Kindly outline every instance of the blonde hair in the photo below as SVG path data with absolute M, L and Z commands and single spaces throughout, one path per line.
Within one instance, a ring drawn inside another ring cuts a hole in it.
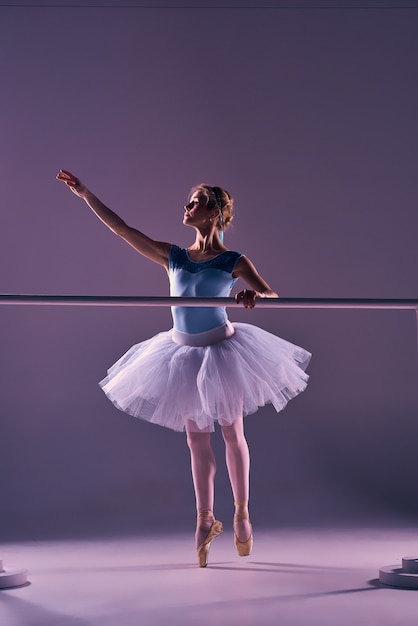
M 206 205 L 209 210 L 219 207 L 221 214 L 218 224 L 218 230 L 224 230 L 229 226 L 233 219 L 233 206 L 234 202 L 233 198 L 229 192 L 223 188 L 218 186 L 211 186 L 202 183 L 192 188 L 189 195 L 189 199 L 194 193 L 201 193 L 206 199 Z

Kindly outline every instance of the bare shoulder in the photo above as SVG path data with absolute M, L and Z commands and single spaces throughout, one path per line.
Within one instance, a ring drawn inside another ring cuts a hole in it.
M 264 294 L 275 298 L 277 295 L 270 287 L 261 275 L 260 275 L 252 261 L 247 257 L 243 255 L 237 262 L 232 275 L 235 278 L 242 278 L 249 286 L 260 294 Z
M 233 276 L 236 277 L 242 277 L 249 272 L 251 273 L 256 271 L 255 265 L 253 263 L 247 256 L 241 255 L 236 264 L 234 269 Z

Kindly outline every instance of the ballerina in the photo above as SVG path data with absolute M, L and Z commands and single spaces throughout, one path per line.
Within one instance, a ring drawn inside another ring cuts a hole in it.
M 235 503 L 233 525 L 235 545 L 239 556 L 249 556 L 253 545 L 253 533 L 248 511 L 250 456 L 244 430 L 243 417 L 271 402 L 277 411 L 283 410 L 289 400 L 306 388 L 308 377 L 305 371 L 311 356 L 309 352 L 253 325 L 229 322 L 225 307 L 194 307 L 174 306 L 172 310 L 173 328 L 133 346 L 112 366 L 100 384 L 104 392 L 117 408 L 139 418 L 178 431 L 186 431 L 196 501 L 197 521 L 195 538 L 199 567 L 207 567 L 210 544 L 223 530 L 222 523 L 214 517 L 214 481 L 216 465 L 210 436 L 218 422 L 225 442 L 227 468 Z M 257 298 L 277 296 L 246 256 L 227 249 L 223 242 L 223 232 L 233 220 L 233 198 L 223 187 L 200 184 L 192 189 L 183 214 L 183 224 L 194 229 L 196 238 L 187 249 L 165 242 L 155 241 L 140 231 L 127 225 L 117 214 L 103 204 L 78 178 L 68 171 L 61 169 L 57 176 L 72 192 L 85 201 L 101 221 L 142 255 L 164 267 L 168 274 L 171 296 L 203 296 L 226 297 L 239 277 L 250 287 L 237 292 L 234 300 L 246 308 L 254 308 Z

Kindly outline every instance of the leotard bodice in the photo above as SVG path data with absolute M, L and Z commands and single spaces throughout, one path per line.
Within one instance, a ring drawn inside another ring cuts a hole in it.
M 173 245 L 170 250 L 169 267 L 170 295 L 175 296 L 198 297 L 228 297 L 237 279 L 231 277 L 238 259 L 243 255 L 237 252 L 226 250 L 208 261 L 196 262 L 191 260 L 186 249 Z M 227 322 L 227 315 L 225 307 L 192 307 L 176 306 L 171 308 L 174 328 L 184 333 L 200 333 L 218 327 Z

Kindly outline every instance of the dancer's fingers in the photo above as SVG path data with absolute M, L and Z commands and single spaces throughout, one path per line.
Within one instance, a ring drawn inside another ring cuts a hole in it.
M 256 291 L 246 289 L 236 294 L 235 299 L 238 304 L 243 304 L 245 308 L 254 308 L 256 299 Z
M 59 172 L 56 176 L 57 179 L 65 182 L 70 181 L 78 181 L 77 176 L 76 178 L 73 174 L 66 170 L 62 169 L 61 168 Z
M 64 170 L 60 169 L 60 170 L 56 176 L 56 178 L 60 180 L 64 180 L 68 179 L 71 175 L 70 173 Z

